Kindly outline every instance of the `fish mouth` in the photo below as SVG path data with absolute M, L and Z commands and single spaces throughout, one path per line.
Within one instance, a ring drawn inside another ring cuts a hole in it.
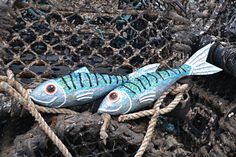
M 117 111 L 119 111 L 121 109 L 122 105 L 121 105 L 116 109 L 110 110 L 102 109 L 104 108 L 99 108 L 97 112 L 100 114 L 104 113 L 108 113 L 113 115 L 117 115 L 118 114 Z
M 36 97 L 30 96 L 31 99 L 36 102 L 44 105 L 49 106 L 49 104 L 50 104 L 55 101 L 58 97 L 57 96 L 52 99 L 49 101 L 44 101 L 34 98 Z

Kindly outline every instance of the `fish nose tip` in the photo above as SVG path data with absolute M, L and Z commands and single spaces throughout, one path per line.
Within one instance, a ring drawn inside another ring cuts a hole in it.
M 101 106 L 100 106 L 97 111 L 97 113 L 101 114 L 106 112 L 106 110 Z
M 101 109 L 99 108 L 97 111 L 98 114 L 102 114 L 103 113 Z
M 30 93 L 29 94 L 30 99 L 34 99 L 34 96 L 32 92 Z
M 36 101 L 36 99 L 33 95 L 29 94 L 31 95 L 29 96 L 32 101 Z
M 30 97 L 34 97 L 35 93 L 34 89 L 33 91 L 32 89 L 30 92 L 29 90 L 29 95 Z

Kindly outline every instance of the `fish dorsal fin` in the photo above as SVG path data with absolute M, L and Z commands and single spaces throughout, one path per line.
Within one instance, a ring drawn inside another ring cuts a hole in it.
M 153 72 L 157 71 L 157 70 L 160 65 L 160 63 L 153 63 L 155 64 L 150 64 L 143 67 L 135 71 L 128 75 L 129 79 L 131 79 L 139 77 L 142 75 Z
M 147 91 L 149 92 L 145 92 L 145 95 L 144 93 L 141 97 L 140 95 L 139 102 L 140 104 L 145 103 L 149 103 L 153 102 L 156 98 L 156 92 L 154 91 Z
M 90 73 L 90 72 L 87 67 L 82 67 L 74 71 L 74 73 Z

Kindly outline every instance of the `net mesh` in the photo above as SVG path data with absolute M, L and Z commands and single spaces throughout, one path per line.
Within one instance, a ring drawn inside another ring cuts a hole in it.
M 149 63 L 165 61 L 167 64 L 172 65 L 178 61 L 180 63 L 186 59 L 191 50 L 181 51 L 176 52 L 173 48 L 174 36 L 172 38 L 171 33 L 173 24 L 172 20 L 164 16 L 164 12 L 158 11 L 158 6 L 142 6 L 141 1 L 135 1 L 130 3 L 121 1 L 100 2 L 94 1 L 53 1 L 51 7 L 46 7 L 42 4 L 38 5 L 42 9 L 34 9 L 31 7 L 21 9 L 20 14 L 17 18 L 17 24 L 11 29 L 11 35 L 7 37 L 6 52 L 3 56 L 5 68 L 11 68 L 19 79 L 22 84 L 34 86 L 43 79 L 63 75 L 81 66 L 86 66 L 94 71 L 106 73 L 117 73 L 122 74 L 131 72 L 133 70 Z M 130 6 L 137 6 L 141 5 L 140 9 L 135 9 Z

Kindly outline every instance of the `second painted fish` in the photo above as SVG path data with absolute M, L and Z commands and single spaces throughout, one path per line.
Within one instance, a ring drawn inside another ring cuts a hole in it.
M 52 107 L 63 107 L 79 105 L 83 104 L 88 103 L 105 95 L 110 91 L 116 87 L 124 83 L 133 78 L 138 77 L 146 73 L 156 71 L 159 65 L 160 64 L 149 64 L 126 76 L 122 76 L 112 75 L 106 74 L 92 73 L 85 67 L 83 67 L 67 75 L 60 77 L 56 79 L 52 79 L 44 82 L 34 89 L 30 95 L 31 99 L 40 104 L 45 106 Z
M 98 110 L 99 113 L 108 113 L 112 115 L 117 115 L 124 114 L 138 110 L 143 108 L 152 103 L 160 97 L 164 91 L 166 91 L 173 84 L 178 80 L 184 77 L 192 75 L 207 75 L 216 73 L 223 70 L 211 64 L 206 62 L 207 57 L 212 44 L 209 44 L 197 51 L 186 63 L 179 67 L 162 71 L 157 71 L 145 74 L 139 77 L 133 79 L 116 88 L 107 95 L 101 104 Z

